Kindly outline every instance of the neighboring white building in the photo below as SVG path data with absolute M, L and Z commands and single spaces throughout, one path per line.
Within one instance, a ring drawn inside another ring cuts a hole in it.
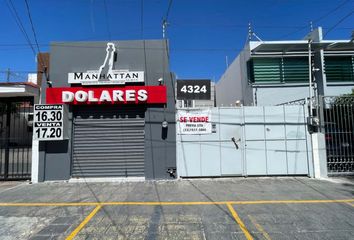
M 224 106 L 235 105 L 237 101 L 245 105 L 275 105 L 309 97 L 309 38 L 311 41 L 311 60 L 313 67 L 313 79 L 315 83 L 312 87 L 317 90 L 310 93 L 320 95 L 335 96 L 348 93 L 354 88 L 354 45 L 353 40 L 323 40 L 322 28 L 318 28 L 306 36 L 303 40 L 291 41 L 251 41 L 247 42 L 243 50 L 228 68 L 222 76 L 216 85 L 216 102 L 217 106 Z

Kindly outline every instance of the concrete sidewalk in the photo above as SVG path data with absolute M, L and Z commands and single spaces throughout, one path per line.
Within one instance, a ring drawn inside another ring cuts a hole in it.
M 198 179 L 188 180 L 100 183 L 45 183 L 35 184 L 21 183 L 15 186 L 11 184 L 6 187 L 4 183 L 0 183 L 0 235 L 5 239 L 204 239 L 354 239 L 354 179 L 332 179 L 328 181 L 303 178 L 230 178 L 228 179 Z

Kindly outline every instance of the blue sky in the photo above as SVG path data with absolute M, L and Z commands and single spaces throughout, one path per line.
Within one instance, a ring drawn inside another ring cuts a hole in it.
M 168 17 L 169 24 L 167 35 L 171 48 L 170 63 L 171 70 L 176 73 L 179 78 L 210 78 L 217 81 L 226 68 L 226 55 L 231 63 L 245 43 L 247 35 L 247 23 L 251 22 L 255 33 L 263 40 L 272 40 L 301 39 L 309 30 L 309 21 L 314 21 L 313 26 L 324 26 L 324 32 L 336 24 L 340 19 L 354 11 L 354 0 L 173 0 Z M 54 41 L 93 41 L 143 39 L 158 39 L 162 38 L 161 22 L 167 11 L 169 0 L 32 0 L 28 1 L 41 52 L 49 51 L 49 42 Z M 8 68 L 15 72 L 35 71 L 36 67 L 35 57 L 9 10 L 8 6 L 10 0 L 0 0 L 0 81 L 4 80 L 4 71 Z M 326 39 L 350 39 L 351 33 L 354 28 L 354 14 L 353 13 L 327 34 Z M 34 39 L 24 0 L 11 0 L 16 9 L 27 33 L 34 44 Z M 143 18 L 141 18 L 141 5 L 143 1 Z M 105 12 L 105 2 L 107 7 L 107 18 Z

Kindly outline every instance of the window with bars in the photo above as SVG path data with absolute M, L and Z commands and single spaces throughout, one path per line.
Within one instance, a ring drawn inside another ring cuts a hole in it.
M 325 59 L 325 72 L 327 80 L 327 82 L 354 82 L 354 56 L 339 56 L 341 57 L 335 56 L 326 56 Z
M 308 82 L 308 59 L 305 57 L 292 57 L 290 58 L 255 58 L 251 59 L 248 63 L 249 69 L 248 68 L 250 83 L 297 83 Z

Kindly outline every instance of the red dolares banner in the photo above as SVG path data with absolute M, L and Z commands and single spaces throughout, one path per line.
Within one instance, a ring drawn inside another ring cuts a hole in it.
M 53 88 L 46 88 L 46 103 L 49 104 L 145 104 L 165 104 L 167 101 L 167 91 L 166 86 L 126 86 L 122 87 L 75 87 Z

